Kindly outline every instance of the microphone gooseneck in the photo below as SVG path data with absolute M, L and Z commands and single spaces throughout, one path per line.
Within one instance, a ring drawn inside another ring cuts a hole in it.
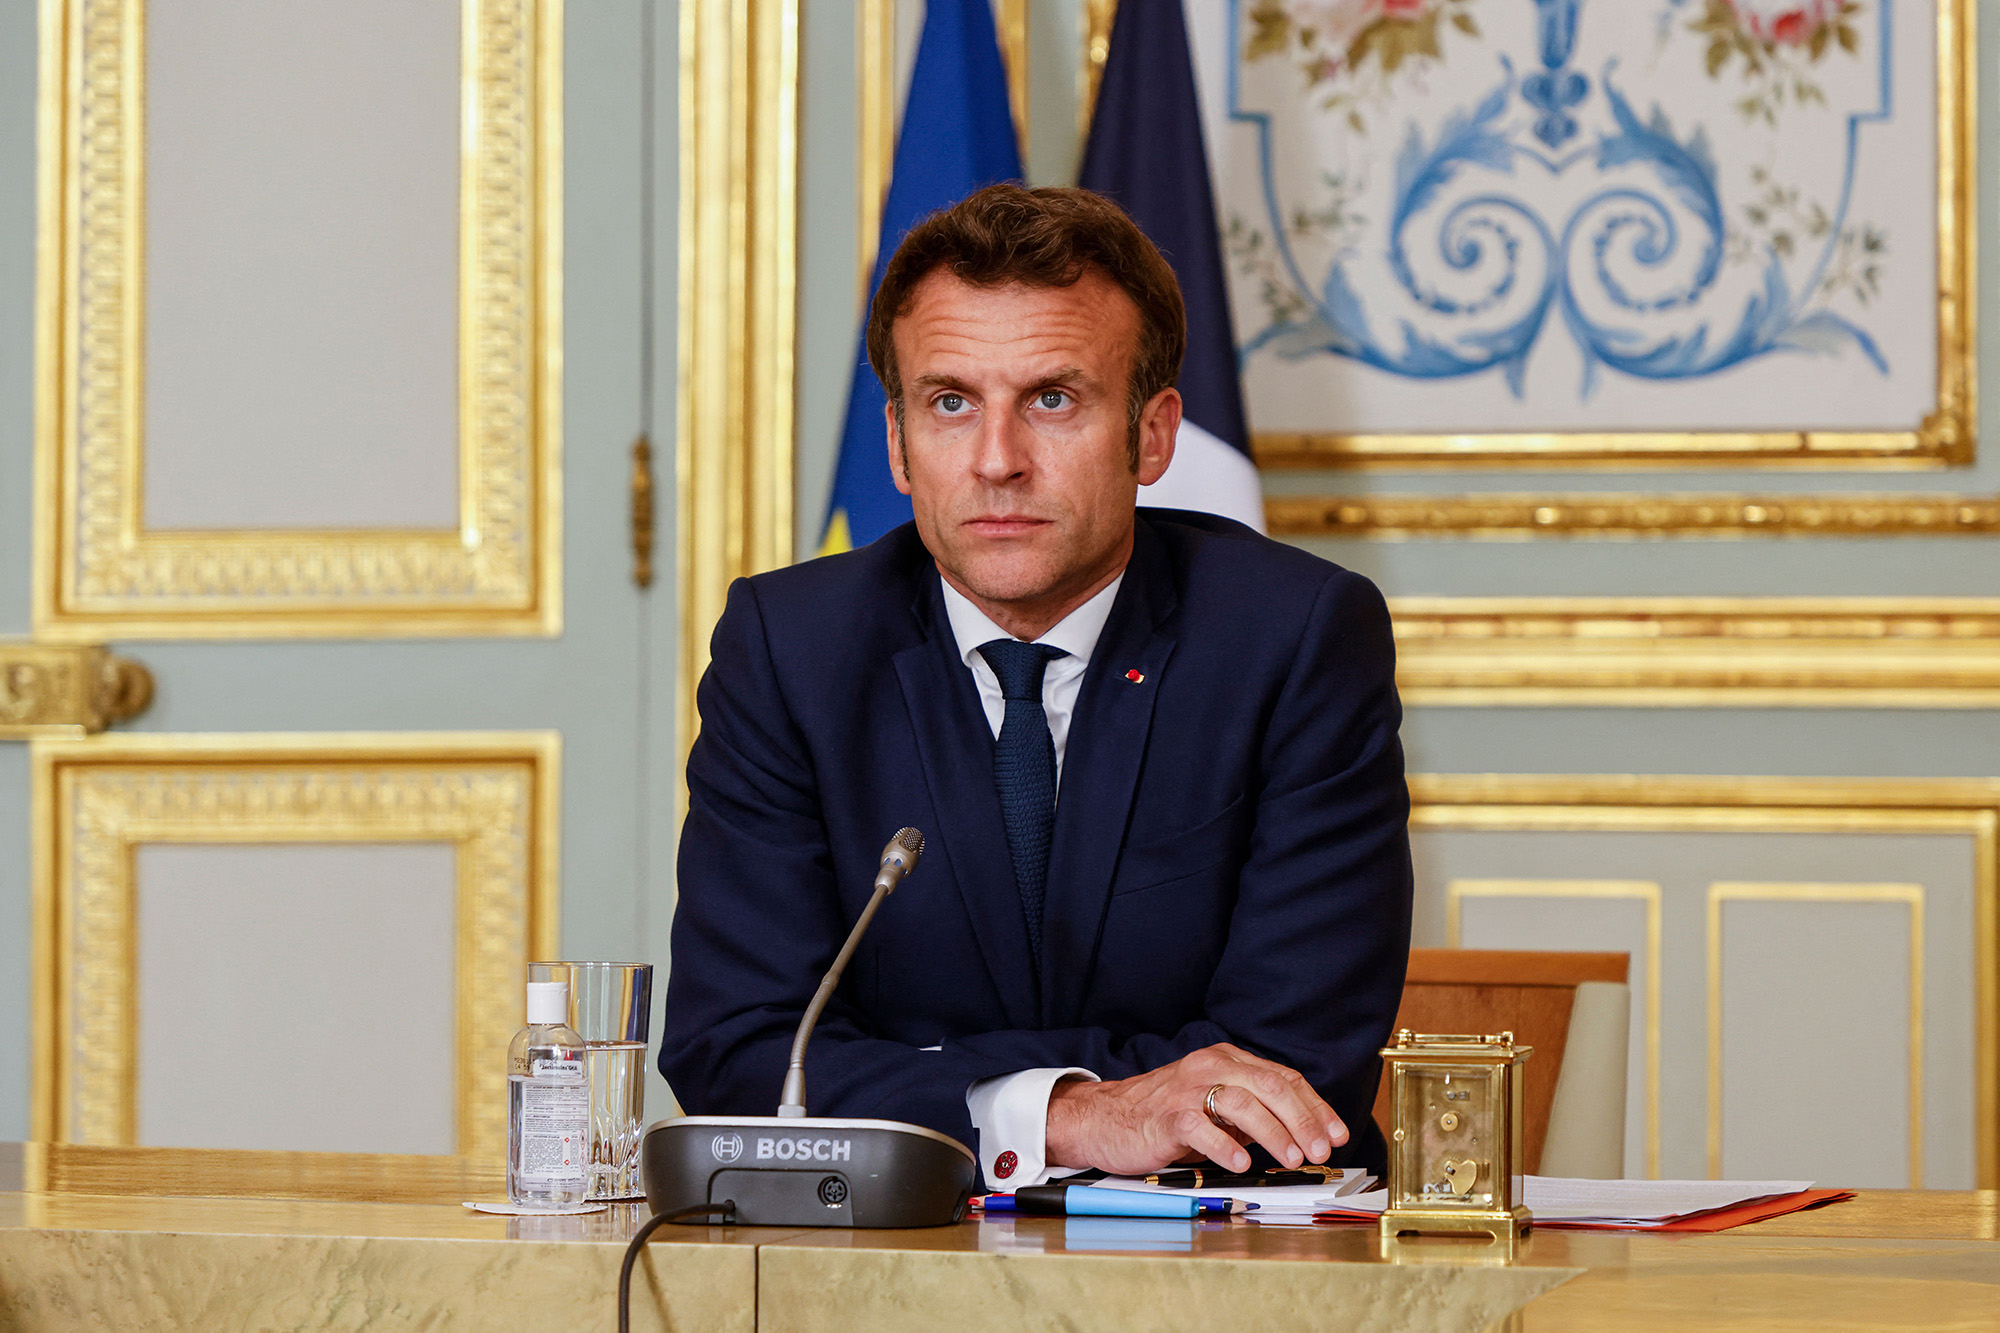
M 804 1013 L 794 1038 L 777 1116 L 797 1119 L 806 1115 L 803 1061 L 809 1038 L 855 950 L 883 901 L 916 866 L 925 845 L 923 833 L 907 825 L 895 834 L 884 849 L 871 896 Z

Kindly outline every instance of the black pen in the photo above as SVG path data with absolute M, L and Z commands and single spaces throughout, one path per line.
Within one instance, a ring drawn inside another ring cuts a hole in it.
M 1329 1183 L 1339 1175 L 1340 1169 L 1321 1166 L 1306 1166 L 1298 1168 L 1274 1168 L 1263 1172 L 1237 1173 L 1211 1168 L 1178 1169 L 1150 1174 L 1145 1178 L 1149 1185 L 1167 1188 L 1231 1188 L 1264 1187 Z

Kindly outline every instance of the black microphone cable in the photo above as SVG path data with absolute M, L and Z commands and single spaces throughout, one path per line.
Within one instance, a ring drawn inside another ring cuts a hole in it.
M 732 1199 L 718 1203 L 697 1205 L 655 1214 L 639 1227 L 629 1244 L 622 1263 L 618 1289 L 618 1333 L 630 1333 L 630 1288 L 633 1271 L 639 1254 L 653 1234 L 660 1226 L 698 1216 L 720 1214 L 726 1219 L 734 1214 L 735 1205 Z

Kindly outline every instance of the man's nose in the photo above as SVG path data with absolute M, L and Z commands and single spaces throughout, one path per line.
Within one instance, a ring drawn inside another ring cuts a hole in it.
M 989 413 L 982 421 L 974 452 L 973 469 L 982 480 L 997 484 L 1019 479 L 1029 471 L 1031 458 L 1028 441 L 1029 426 L 1014 412 Z

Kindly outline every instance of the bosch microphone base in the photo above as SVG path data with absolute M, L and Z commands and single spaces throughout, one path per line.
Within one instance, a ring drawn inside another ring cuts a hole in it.
M 963 1218 L 978 1172 L 973 1154 L 959 1142 L 922 1126 L 883 1120 L 803 1117 L 688 1116 L 660 1121 L 648 1127 L 642 1142 L 642 1179 L 652 1213 L 733 1200 L 735 1224 L 816 1227 L 911 1228 L 948 1225 Z

